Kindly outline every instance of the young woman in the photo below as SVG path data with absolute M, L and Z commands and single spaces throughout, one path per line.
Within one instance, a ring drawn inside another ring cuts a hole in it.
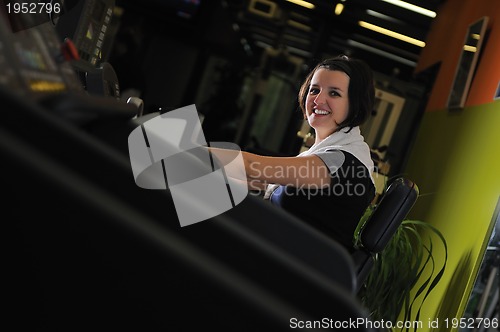
M 295 157 L 271 157 L 242 152 L 248 185 L 252 189 L 266 189 L 264 197 L 277 206 L 281 207 L 333 237 L 348 248 L 352 248 L 354 231 L 363 213 L 373 198 L 375 190 L 372 174 L 373 166 L 369 148 L 360 132 L 359 126 L 367 119 L 373 108 L 374 98 L 374 84 L 371 70 L 365 62 L 345 56 L 341 56 L 322 61 L 309 74 L 301 87 L 298 98 L 304 117 L 315 131 L 315 143 L 306 151 Z M 210 149 L 222 161 L 234 158 L 234 154 L 219 149 Z

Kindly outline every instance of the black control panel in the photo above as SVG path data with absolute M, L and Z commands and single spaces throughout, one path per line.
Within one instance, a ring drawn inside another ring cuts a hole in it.
M 132 105 L 128 105 L 120 100 L 120 90 L 117 76 L 110 63 L 97 61 L 100 59 L 101 42 L 106 36 L 107 24 L 111 19 L 114 1 L 105 0 L 52 2 L 49 13 L 47 8 L 35 7 L 33 11 L 23 12 L 22 1 L 0 1 L 0 86 L 13 93 L 37 102 L 44 103 L 45 107 L 55 110 L 62 115 L 80 119 L 96 118 L 113 114 L 119 117 L 133 117 L 136 113 L 131 111 Z
M 0 8 L 0 84 L 14 93 L 22 95 L 29 95 L 34 98 L 46 95 L 67 92 L 83 92 L 82 85 L 70 63 L 64 59 L 60 41 L 52 23 L 48 21 L 46 13 L 14 13 L 12 9 L 3 4 Z
M 112 20 L 115 4 L 114 0 L 69 0 L 65 1 L 60 1 L 61 5 L 61 12 L 53 17 L 51 19 L 62 43 L 71 40 L 76 50 L 78 57 L 71 62 L 73 67 L 77 73 L 86 91 L 90 94 L 95 95 L 112 97 L 116 99 L 120 99 L 120 88 L 117 76 L 112 66 L 104 60 L 107 55 L 105 54 L 112 42 L 113 35 L 110 32 L 110 25 Z
M 109 26 L 112 18 L 115 0 L 87 0 L 85 1 L 71 0 L 63 2 L 62 15 L 58 16 L 54 21 L 57 30 L 62 39 L 68 37 L 72 39 L 78 51 L 81 60 L 86 62 L 93 66 L 97 66 L 102 56 L 102 51 Z

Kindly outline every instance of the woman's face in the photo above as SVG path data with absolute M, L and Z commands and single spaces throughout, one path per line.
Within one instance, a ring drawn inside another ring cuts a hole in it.
M 323 139 L 336 131 L 339 126 L 347 117 L 349 109 L 348 89 L 350 79 L 348 75 L 341 71 L 337 71 L 320 68 L 313 75 L 308 93 L 306 99 L 306 113 L 309 124 L 315 129 L 317 138 Z

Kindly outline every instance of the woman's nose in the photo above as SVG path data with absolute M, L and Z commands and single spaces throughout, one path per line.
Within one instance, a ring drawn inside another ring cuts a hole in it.
M 314 103 L 318 105 L 319 104 L 325 103 L 324 102 L 324 97 L 322 92 L 321 91 L 315 96 L 314 101 Z

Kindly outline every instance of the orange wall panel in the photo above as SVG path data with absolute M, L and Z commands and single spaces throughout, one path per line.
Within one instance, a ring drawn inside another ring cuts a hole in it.
M 417 73 L 437 63 L 441 63 L 426 109 L 427 111 L 431 111 L 445 108 L 462 49 L 465 36 L 469 25 L 485 15 L 489 17 L 488 31 L 490 35 L 484 44 L 465 106 L 478 105 L 491 102 L 500 78 L 500 23 L 500 1 L 480 0 L 447 0 L 438 10 L 438 14 L 427 36 L 426 45 L 423 49 L 415 71 Z

